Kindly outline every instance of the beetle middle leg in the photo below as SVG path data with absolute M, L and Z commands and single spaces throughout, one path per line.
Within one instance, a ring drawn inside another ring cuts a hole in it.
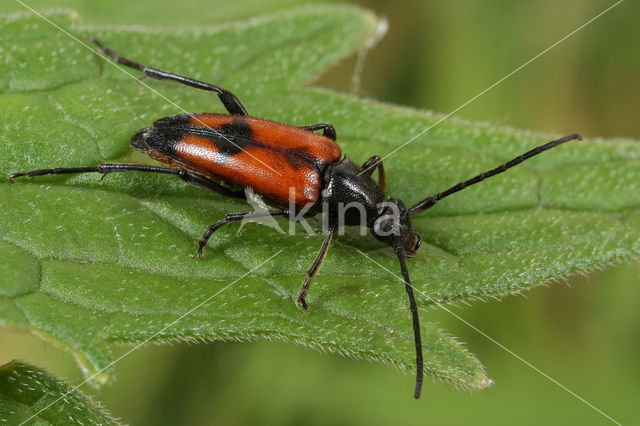
M 301 130 L 302 129 L 313 131 L 323 129 L 323 136 L 327 137 L 335 141 L 337 139 L 337 135 L 335 129 L 333 125 L 329 123 L 319 123 L 315 124 L 300 126 Z
M 240 221 L 244 219 L 250 219 L 268 216 L 282 216 L 290 214 L 288 209 L 283 209 L 281 210 L 274 210 L 243 213 L 230 213 L 226 214 L 225 219 L 223 219 L 210 226 L 200 239 L 199 247 L 195 258 L 202 259 L 202 252 L 212 234 L 221 227 L 228 224 Z
M 110 57 L 120 64 L 144 72 L 147 77 L 158 80 L 169 80 L 202 90 L 216 92 L 220 100 L 231 115 L 248 115 L 246 109 L 235 95 L 230 91 L 211 84 L 173 73 L 152 67 L 142 65 L 121 56 L 105 46 L 92 36 L 88 36 L 88 40 L 92 42 L 106 55 Z

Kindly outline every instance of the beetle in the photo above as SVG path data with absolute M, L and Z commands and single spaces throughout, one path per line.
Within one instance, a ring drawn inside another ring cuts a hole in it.
M 412 316 L 417 369 L 414 398 L 420 398 L 423 379 L 423 358 L 418 311 L 405 259 L 413 257 L 420 246 L 421 236 L 413 230 L 410 217 L 425 211 L 446 197 L 507 170 L 538 154 L 574 139 L 581 139 L 579 134 L 571 134 L 539 146 L 495 168 L 459 183 L 441 192 L 428 196 L 408 209 L 399 198 L 387 198 L 385 192 L 386 176 L 381 157 L 374 155 L 360 166 L 342 154 L 333 124 L 319 123 L 297 127 L 250 116 L 238 98 L 231 92 L 218 86 L 153 67 L 145 66 L 120 56 L 93 37 L 88 37 L 104 54 L 120 64 L 140 71 L 150 79 L 165 80 L 216 93 L 228 114 L 205 113 L 173 115 L 159 120 L 135 133 L 130 140 L 131 147 L 145 153 L 165 166 L 128 163 L 102 163 L 96 166 L 44 169 L 11 174 L 10 180 L 23 177 L 94 172 L 105 175 L 116 172 L 143 172 L 175 175 L 188 183 L 221 195 L 236 198 L 246 198 L 242 188 L 250 188 L 278 208 L 271 210 L 229 214 L 209 227 L 200 239 L 196 258 L 202 258 L 202 252 L 212 234 L 224 225 L 248 219 L 269 216 L 287 216 L 291 219 L 302 211 L 305 217 L 325 212 L 328 225 L 324 241 L 302 285 L 297 301 L 304 311 L 308 309 L 306 300 L 311 282 L 325 258 L 334 233 L 343 226 L 366 225 L 374 237 L 392 247 L 399 261 Z M 361 206 L 357 213 L 345 209 L 345 205 Z M 377 181 L 372 178 L 377 169 Z

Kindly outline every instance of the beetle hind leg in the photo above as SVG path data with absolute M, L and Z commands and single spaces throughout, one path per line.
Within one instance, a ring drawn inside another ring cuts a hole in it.
M 221 195 L 236 198 L 245 198 L 244 191 L 234 191 L 227 188 L 206 177 L 190 171 L 183 169 L 142 164 L 126 163 L 103 163 L 97 166 L 73 167 L 61 168 L 41 169 L 25 172 L 14 173 L 9 176 L 10 183 L 16 178 L 25 177 L 29 178 L 38 176 L 53 175 L 89 173 L 98 173 L 102 174 L 104 179 L 107 174 L 119 172 L 143 172 L 161 174 L 165 174 L 177 176 L 188 183 Z
M 157 68 L 146 66 L 130 60 L 119 55 L 104 45 L 92 36 L 88 36 L 88 40 L 96 45 L 103 53 L 122 65 L 144 72 L 147 78 L 159 80 L 168 80 L 206 91 L 215 92 L 224 106 L 231 115 L 248 115 L 248 113 L 238 98 L 230 91 L 214 85 L 177 74 L 162 70 Z

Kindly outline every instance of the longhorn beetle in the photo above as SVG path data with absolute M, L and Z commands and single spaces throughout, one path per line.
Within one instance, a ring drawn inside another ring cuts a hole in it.
M 174 175 L 191 184 L 221 195 L 237 198 L 246 197 L 241 188 L 249 187 L 279 208 L 261 212 L 231 213 L 208 228 L 200 240 L 196 257 L 201 259 L 203 249 L 214 232 L 224 225 L 250 218 L 270 216 L 289 216 L 305 209 L 308 216 L 318 214 L 322 205 L 327 216 L 328 230 L 323 243 L 303 283 L 297 300 L 303 310 L 307 309 L 306 299 L 310 285 L 325 257 L 333 236 L 339 225 L 354 226 L 363 224 L 361 215 L 343 207 L 354 203 L 362 207 L 366 224 L 375 238 L 393 247 L 399 262 L 409 300 L 413 323 L 417 370 L 414 397 L 420 398 L 423 379 L 423 360 L 418 311 L 405 260 L 414 256 L 420 245 L 421 236 L 412 229 L 410 217 L 431 208 L 439 201 L 469 186 L 505 171 L 542 152 L 574 139 L 581 139 L 579 134 L 571 134 L 537 147 L 497 167 L 428 197 L 408 209 L 399 198 L 387 198 L 385 194 L 386 176 L 381 157 L 375 155 L 359 166 L 343 155 L 336 141 L 336 131 L 329 122 L 296 127 L 249 116 L 245 108 L 236 96 L 226 89 L 187 77 L 137 63 L 118 55 L 94 38 L 88 37 L 102 52 L 120 64 L 143 72 L 148 78 L 175 82 L 217 94 L 228 114 L 203 113 L 174 115 L 158 120 L 134 134 L 130 141 L 131 147 L 170 167 L 125 163 L 103 163 L 97 166 L 43 169 L 11 174 L 10 179 L 47 175 L 94 172 L 105 175 L 116 172 L 144 172 Z M 371 176 L 378 170 L 377 183 Z

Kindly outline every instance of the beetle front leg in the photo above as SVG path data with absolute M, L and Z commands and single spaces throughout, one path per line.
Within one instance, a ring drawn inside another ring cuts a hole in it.
M 371 176 L 377 167 L 378 170 L 378 186 L 384 191 L 386 187 L 386 175 L 384 167 L 382 162 L 382 158 L 378 155 L 374 155 L 363 164 L 363 173 Z
M 325 258 L 334 232 L 336 227 L 331 227 L 329 230 L 321 248 L 317 255 L 315 260 L 308 272 L 307 276 L 303 284 L 298 297 L 297 302 L 302 305 L 303 310 L 307 311 L 306 297 L 308 293 L 311 282 Z

